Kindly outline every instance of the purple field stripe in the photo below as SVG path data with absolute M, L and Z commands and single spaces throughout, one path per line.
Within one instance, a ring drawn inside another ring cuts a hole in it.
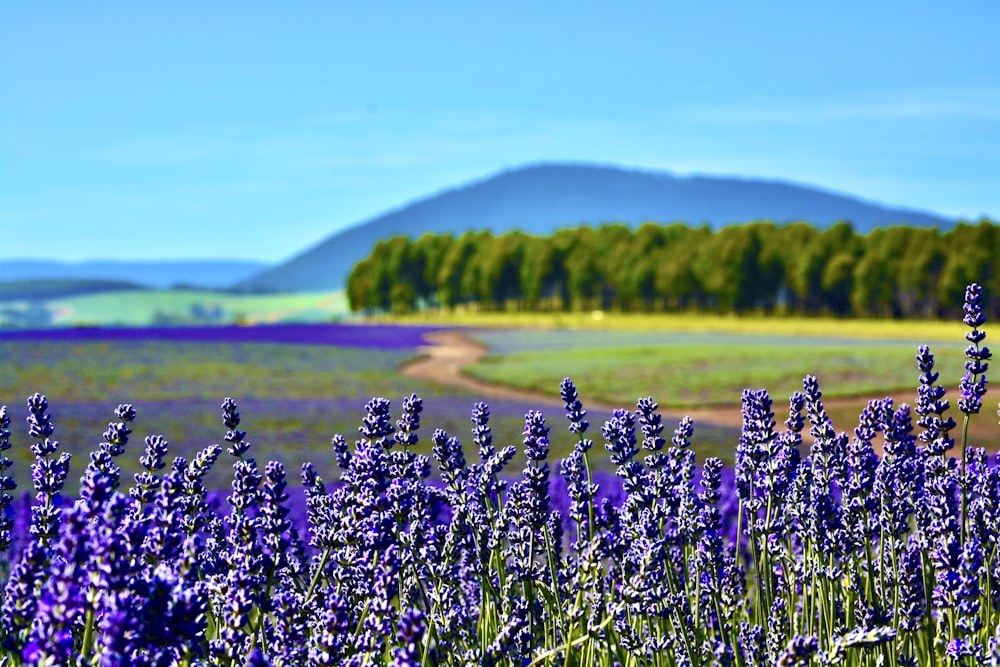
M 264 343 L 329 345 L 378 349 L 407 349 L 426 344 L 423 335 L 443 327 L 379 325 L 317 324 L 288 324 L 244 326 L 233 325 L 200 327 L 74 328 L 0 332 L 0 341 L 17 340 L 82 342 L 87 341 L 134 341 L 157 340 L 200 342 Z

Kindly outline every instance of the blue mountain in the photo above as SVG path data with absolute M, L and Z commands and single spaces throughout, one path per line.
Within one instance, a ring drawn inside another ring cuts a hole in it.
M 252 290 L 303 291 L 340 289 L 355 263 L 368 255 L 376 242 L 400 234 L 415 238 L 427 232 L 459 234 L 468 230 L 490 230 L 496 233 L 517 229 L 534 234 L 548 234 L 562 227 L 613 222 L 637 225 L 646 222 L 705 224 L 715 227 L 758 220 L 782 222 L 805 221 L 822 228 L 846 219 L 862 234 L 876 227 L 899 225 L 951 227 L 956 221 L 930 213 L 886 206 L 814 187 L 784 182 L 715 176 L 678 176 L 665 172 L 632 170 L 613 167 L 570 164 L 542 164 L 510 170 L 421 199 L 338 232 L 292 258 L 239 283 L 236 288 Z
M 156 261 L 130 260 L 95 260 L 75 262 L 67 262 L 44 259 L 9 259 L 0 261 L 0 281 L 33 281 L 38 280 L 85 281 L 126 281 L 148 288 L 164 288 L 181 284 L 193 287 L 212 288 L 224 288 L 258 273 L 269 265 L 263 262 L 230 260 L 171 260 Z

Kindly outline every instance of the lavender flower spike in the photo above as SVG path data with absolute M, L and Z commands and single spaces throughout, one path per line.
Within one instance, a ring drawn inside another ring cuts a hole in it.
M 12 543 L 12 530 L 14 523 L 13 517 L 7 513 L 13 498 L 9 491 L 16 489 L 16 483 L 12 477 L 6 474 L 7 469 L 12 465 L 11 459 L 7 457 L 5 453 L 10 447 L 10 419 L 8 415 L 6 406 L 0 406 L 0 553 L 9 549 Z
M 967 415 L 978 414 L 982 405 L 982 399 L 986 392 L 986 372 L 989 368 L 987 361 L 993 357 L 988 347 L 978 345 L 986 338 L 986 333 L 979 328 L 985 323 L 982 288 L 978 284 L 974 283 L 969 285 L 966 291 L 964 309 L 965 315 L 963 322 L 972 329 L 964 335 L 970 344 L 965 353 L 967 360 L 965 364 L 966 373 L 960 382 L 961 396 L 958 401 L 959 409 Z
M 566 409 L 566 416 L 570 423 L 569 430 L 573 433 L 583 435 L 589 427 L 589 421 L 585 418 L 587 413 L 584 409 L 579 397 L 577 389 L 571 378 L 567 377 L 562 382 L 560 386 L 560 393 Z

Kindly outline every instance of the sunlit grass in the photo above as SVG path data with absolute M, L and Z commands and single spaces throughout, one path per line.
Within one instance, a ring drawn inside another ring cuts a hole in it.
M 350 315 L 344 291 L 294 294 L 245 295 L 211 291 L 159 290 L 103 293 L 49 301 L 48 306 L 54 313 L 54 324 L 75 325 L 85 324 L 102 325 L 117 324 L 134 326 L 151 324 L 157 314 L 180 318 L 190 317 L 193 308 L 200 307 L 207 311 L 218 309 L 222 320 L 231 321 L 237 319 L 250 323 L 271 323 L 291 321 L 329 321 Z
M 551 350 L 492 356 L 463 370 L 476 378 L 534 391 L 550 391 L 567 375 L 576 378 L 582 395 L 608 403 L 624 403 L 638 396 L 651 395 L 666 407 L 689 407 L 738 404 L 743 387 L 767 388 L 773 396 L 784 397 L 801 388 L 802 377 L 811 373 L 820 379 L 824 394 L 827 398 L 884 394 L 916 387 L 916 373 L 912 359 L 916 350 L 907 345 L 817 345 L 790 342 L 783 344 L 709 344 L 614 348 Z M 942 372 L 960 378 L 963 351 L 953 346 L 943 347 L 936 352 Z
M 476 312 L 458 309 L 453 312 L 433 310 L 405 316 L 380 316 L 369 318 L 374 321 L 410 324 L 424 324 L 478 327 L 498 327 L 683 332 L 712 332 L 719 333 L 910 340 L 925 342 L 961 339 L 964 332 L 961 322 L 950 321 L 874 320 L 821 317 L 814 318 L 749 315 L 740 317 L 697 313 L 673 314 L 648 314 L 607 312 L 581 313 Z

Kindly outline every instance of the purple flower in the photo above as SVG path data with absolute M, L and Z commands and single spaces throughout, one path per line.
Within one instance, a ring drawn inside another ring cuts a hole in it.
M 35 393 L 29 397 L 27 401 L 29 412 L 27 419 L 29 426 L 29 436 L 33 438 L 46 439 L 54 433 L 55 427 L 51 420 L 50 416 L 47 412 L 48 407 L 47 398 L 39 393 Z
M 44 581 L 45 571 L 49 564 L 49 550 L 38 541 L 32 540 L 27 545 L 14 565 L 5 586 L 2 607 L 2 625 L 5 635 L 9 637 L 20 637 L 30 626 L 37 612 L 38 601 L 35 596 L 37 587 L 41 586 Z
M 402 399 L 402 416 L 396 423 L 397 430 L 394 436 L 395 441 L 404 447 L 409 447 L 417 443 L 419 439 L 417 433 L 420 426 L 420 414 L 423 409 L 423 400 L 413 393 Z
M 583 435 L 589 427 L 589 423 L 585 418 L 587 413 L 584 409 L 579 397 L 577 389 L 571 378 L 565 377 L 560 386 L 560 394 L 564 404 L 568 421 L 570 422 L 569 427 L 570 432 L 580 435 L 582 441 Z
M 954 661 L 959 665 L 964 665 L 968 664 L 967 658 L 974 658 L 976 655 L 976 646 L 975 642 L 965 638 L 954 638 L 947 643 L 945 654 L 947 657 Z
M 390 411 L 390 400 L 381 397 L 377 397 L 370 400 L 365 407 L 366 414 L 359 430 L 363 438 L 382 447 L 390 447 L 393 443 L 389 438 L 395 430 Z
M 339 596 L 332 596 L 325 609 L 321 609 L 316 615 L 313 625 L 308 648 L 309 664 L 325 667 L 332 667 L 343 664 L 340 659 L 350 638 L 348 634 L 350 627 L 347 611 L 346 604 Z
M 970 344 L 965 353 L 967 360 L 965 364 L 965 374 L 960 383 L 961 396 L 958 401 L 959 410 L 968 415 L 977 414 L 981 408 L 983 395 L 985 395 L 987 382 L 985 374 L 989 367 L 987 361 L 993 357 L 988 347 L 978 345 L 987 336 L 980 328 L 985 322 L 982 288 L 977 284 L 973 283 L 966 289 L 964 310 L 965 314 L 964 323 L 972 329 L 965 335 Z
M 813 655 L 817 652 L 819 644 L 816 636 L 803 637 L 801 636 L 795 636 L 788 644 L 775 663 L 775 667 L 807 667 Z
M 442 479 L 446 484 L 458 491 L 461 487 L 466 473 L 466 463 L 463 450 L 459 440 L 449 436 L 447 432 L 442 429 L 436 429 L 432 436 L 433 447 L 432 452 L 438 464 Z
M 47 664 L 45 660 L 51 660 L 53 664 L 69 664 L 73 650 L 72 630 L 85 611 L 82 585 L 85 581 L 88 558 L 88 519 L 84 505 L 77 505 L 64 511 L 58 537 L 52 542 L 53 556 L 50 562 L 50 576 L 43 582 L 37 608 L 28 638 L 28 644 L 36 649 L 32 654 L 38 661 L 28 660 L 29 664 Z
M 290 511 L 286 504 L 289 499 L 284 467 L 279 461 L 269 461 L 265 468 L 263 484 L 259 494 L 261 500 L 260 505 L 259 526 L 261 530 L 264 549 L 272 571 L 280 570 L 294 562 L 290 549 L 298 540 L 291 522 L 287 518 Z
M 970 540 L 963 545 L 959 575 L 960 584 L 958 609 L 959 615 L 959 627 L 963 632 L 974 635 L 979 632 L 982 626 L 980 611 L 980 604 L 981 591 L 979 583 L 983 562 L 983 557 L 980 544 L 975 540 Z
M 542 461 L 547 458 L 549 450 L 549 443 L 548 439 L 549 429 L 546 425 L 543 414 L 539 411 L 529 410 L 525 416 L 525 424 L 523 434 L 523 440 L 525 456 L 529 461 Z
M 777 436 L 774 430 L 775 425 L 774 414 L 771 410 L 772 401 L 766 390 L 756 390 L 745 389 L 742 396 L 743 429 L 736 450 L 736 479 L 739 496 L 749 516 L 755 516 L 764 503 L 761 481 L 764 471 L 763 467 L 773 442 Z
M 345 471 L 350 465 L 351 453 L 346 438 L 340 434 L 336 434 L 331 441 L 332 447 L 334 451 L 338 467 Z
M 766 656 L 766 649 L 765 642 L 766 630 L 761 626 L 742 623 L 739 634 L 739 643 L 743 653 L 750 665 L 761 665 L 765 664 Z
M 490 412 L 488 404 L 484 402 L 478 402 L 473 405 L 471 420 L 473 424 L 472 432 L 473 442 L 478 448 L 480 460 L 480 464 L 485 464 L 493 455 L 495 451 L 493 444 L 491 428 L 489 424 Z
M 70 453 L 62 452 L 58 458 L 50 458 L 58 449 L 59 443 L 48 438 L 54 433 L 55 428 L 48 411 L 48 404 L 46 396 L 36 393 L 27 399 L 29 414 L 27 420 L 29 427 L 29 435 L 34 438 L 44 438 L 31 446 L 31 450 L 35 457 L 35 463 L 31 466 L 32 480 L 36 493 L 36 503 L 32 508 L 32 524 L 30 530 L 32 536 L 41 541 L 43 545 L 54 539 L 57 533 L 62 501 L 61 492 L 69 472 Z
M 225 441 L 231 444 L 227 451 L 231 456 L 240 457 L 249 449 L 250 443 L 244 441 L 247 432 L 236 429 L 240 423 L 240 415 L 237 409 L 236 401 L 230 397 L 226 397 L 223 402 L 221 407 L 223 412 L 223 423 L 228 430 L 225 437 Z
M 135 473 L 135 485 L 130 491 L 130 495 L 144 504 L 152 502 L 160 485 L 160 478 L 156 473 L 165 467 L 164 459 L 168 452 L 169 443 L 163 436 L 154 435 L 145 437 L 146 450 L 144 455 L 140 459 L 140 464 L 144 468 L 143 472 Z
M 417 609 L 412 609 L 401 614 L 399 622 L 399 647 L 394 650 L 391 667 L 419 667 L 421 663 L 421 654 L 420 647 L 425 629 L 423 614 Z
M 955 442 L 948 433 L 957 425 L 951 417 L 943 417 L 951 405 L 944 398 L 946 391 L 941 385 L 934 385 L 940 375 L 933 371 L 934 363 L 934 356 L 927 345 L 919 347 L 916 357 L 918 368 L 921 372 L 915 408 L 918 418 L 917 425 L 924 429 L 919 439 L 926 444 L 929 453 L 940 455 L 949 450 Z
M 4 404 L 0 409 L 0 553 L 6 552 L 11 546 L 12 541 L 11 529 L 13 528 L 14 522 L 9 510 L 13 497 L 9 492 L 16 489 L 16 483 L 12 477 L 8 475 L 6 471 L 12 464 L 12 460 L 5 455 L 10 448 L 10 438 L 11 434 L 9 427 L 11 422 L 7 412 L 7 408 Z
M 610 459 L 613 464 L 620 466 L 633 458 L 638 451 L 635 429 L 635 420 L 633 415 L 630 411 L 623 409 L 616 409 L 611 419 L 607 420 L 602 428 L 602 434 L 606 442 L 606 448 L 610 454 Z
M 570 502 L 569 517 L 578 524 L 577 541 L 584 540 L 590 537 L 590 518 L 592 514 L 592 503 L 597 491 L 597 485 L 589 483 L 588 477 L 584 461 L 584 453 L 575 448 L 567 458 L 562 460 L 559 467 L 561 475 L 565 479 Z

